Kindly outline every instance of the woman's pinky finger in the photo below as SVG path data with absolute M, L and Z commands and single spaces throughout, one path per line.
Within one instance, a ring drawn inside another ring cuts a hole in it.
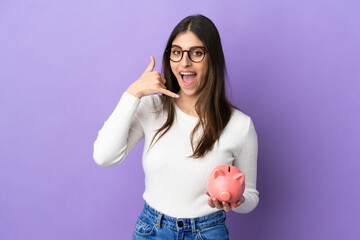
M 230 211 L 231 209 L 230 205 L 226 202 L 222 202 L 224 209 L 226 212 Z
M 161 87 L 160 92 L 168 96 L 175 98 L 179 98 L 179 95 L 176 94 L 166 89 L 162 88 Z

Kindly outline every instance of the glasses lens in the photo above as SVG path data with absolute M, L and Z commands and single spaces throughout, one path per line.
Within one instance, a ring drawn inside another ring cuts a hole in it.
M 173 61 L 179 61 L 181 59 L 182 55 L 182 50 L 180 48 L 176 47 L 172 47 L 171 49 L 170 58 Z
M 195 48 L 190 50 L 189 55 L 190 59 L 195 62 L 199 62 L 202 61 L 205 55 L 204 50 L 200 48 Z

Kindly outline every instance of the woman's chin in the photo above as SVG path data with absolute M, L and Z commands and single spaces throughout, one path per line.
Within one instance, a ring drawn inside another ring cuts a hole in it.
M 196 95 L 196 88 L 192 89 L 185 88 L 181 88 L 181 95 L 184 95 L 190 97 L 195 97 Z
M 198 86 L 197 81 L 196 81 L 189 85 L 184 84 L 183 80 L 181 79 L 180 81 L 182 82 L 178 82 L 181 89 L 180 90 L 181 93 L 187 96 L 195 96 L 196 90 L 197 92 L 197 88 Z

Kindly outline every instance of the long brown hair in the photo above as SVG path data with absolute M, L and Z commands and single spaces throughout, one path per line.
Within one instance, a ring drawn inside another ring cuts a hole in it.
M 195 105 L 195 109 L 199 117 L 199 121 L 192 131 L 191 138 L 191 143 L 194 154 L 189 157 L 200 158 L 206 155 L 213 148 L 214 144 L 219 138 L 223 130 L 227 124 L 231 116 L 231 107 L 236 108 L 226 99 L 225 88 L 225 84 L 226 66 L 220 38 L 217 28 L 210 19 L 202 15 L 193 15 L 185 18 L 175 27 L 170 36 L 163 54 L 163 60 L 162 73 L 167 81 L 165 85 L 167 89 L 175 93 L 179 92 L 180 88 L 176 78 L 171 69 L 170 64 L 170 58 L 168 49 L 170 49 L 173 41 L 178 34 L 189 31 L 195 34 L 203 43 L 208 51 L 209 59 L 209 69 L 206 80 L 201 82 L 196 94 L 199 93 L 199 97 Z M 167 112 L 167 119 L 163 126 L 158 129 L 150 144 L 150 148 L 158 134 L 160 135 L 154 144 L 169 130 L 173 123 L 175 111 L 172 98 L 164 94 L 161 96 L 162 110 Z M 195 148 L 194 146 L 194 135 L 201 125 L 203 129 L 203 135 Z

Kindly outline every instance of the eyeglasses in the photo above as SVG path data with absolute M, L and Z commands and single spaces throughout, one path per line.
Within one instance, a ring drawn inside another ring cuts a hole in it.
M 193 62 L 197 62 L 195 63 L 201 62 L 204 58 L 206 53 L 208 52 L 205 47 L 192 47 L 188 50 L 182 50 L 182 48 L 178 46 L 172 46 L 171 49 L 167 49 L 166 52 L 169 52 L 170 50 L 170 60 L 174 62 L 178 62 L 182 60 L 184 53 L 184 52 L 188 52 L 189 59 Z

